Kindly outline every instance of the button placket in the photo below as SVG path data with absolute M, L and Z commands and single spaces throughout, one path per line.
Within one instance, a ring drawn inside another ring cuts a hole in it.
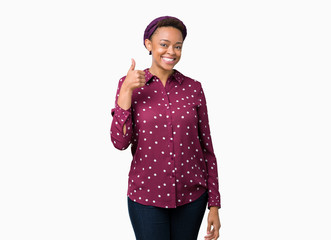
M 171 104 L 169 95 L 170 93 L 168 90 L 169 86 L 170 85 L 166 84 L 165 89 L 163 93 L 166 104 L 166 115 L 170 117 L 165 118 L 167 119 L 168 132 L 169 140 L 168 148 L 169 150 L 169 156 L 171 164 L 170 167 L 171 167 L 170 176 L 169 176 L 172 182 L 171 187 L 172 185 L 172 192 L 173 196 L 176 196 L 176 187 L 175 170 L 174 148 L 173 133 L 173 128 L 171 112 L 171 107 L 170 109 Z M 177 198 L 175 197 L 173 201 L 174 206 L 177 206 Z

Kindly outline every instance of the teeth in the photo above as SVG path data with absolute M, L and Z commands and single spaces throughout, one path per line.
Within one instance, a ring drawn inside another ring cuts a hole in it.
M 175 59 L 167 58 L 163 57 L 163 58 L 165 61 L 169 61 L 169 62 L 174 60 Z

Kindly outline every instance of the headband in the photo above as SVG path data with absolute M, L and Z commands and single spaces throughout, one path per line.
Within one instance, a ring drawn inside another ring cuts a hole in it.
M 182 21 L 175 17 L 167 16 L 163 16 L 155 19 L 147 26 L 144 32 L 144 36 L 143 43 L 145 47 L 145 39 L 150 39 L 150 38 L 154 32 L 157 28 L 158 22 L 164 19 L 174 19 L 179 21 L 183 24 L 184 28 L 184 30 L 182 32 L 183 38 L 183 42 L 187 34 L 187 32 L 186 27 Z

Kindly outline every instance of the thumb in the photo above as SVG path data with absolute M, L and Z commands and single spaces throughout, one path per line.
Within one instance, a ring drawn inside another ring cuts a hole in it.
M 136 65 L 135 61 L 132 57 L 131 59 L 132 63 L 129 70 L 133 71 L 135 69 L 135 65 Z
M 208 222 L 207 229 L 207 233 L 208 235 L 211 231 L 211 224 L 212 223 Z

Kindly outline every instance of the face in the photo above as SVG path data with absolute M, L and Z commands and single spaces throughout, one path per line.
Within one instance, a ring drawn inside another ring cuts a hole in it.
M 175 65 L 179 62 L 181 55 L 182 47 L 183 43 L 183 39 L 181 31 L 176 28 L 172 27 L 161 27 L 156 30 L 152 36 L 151 40 L 147 39 L 145 41 L 146 46 L 148 51 L 152 51 L 152 60 L 153 58 L 152 66 L 161 69 L 159 70 L 171 71 Z

